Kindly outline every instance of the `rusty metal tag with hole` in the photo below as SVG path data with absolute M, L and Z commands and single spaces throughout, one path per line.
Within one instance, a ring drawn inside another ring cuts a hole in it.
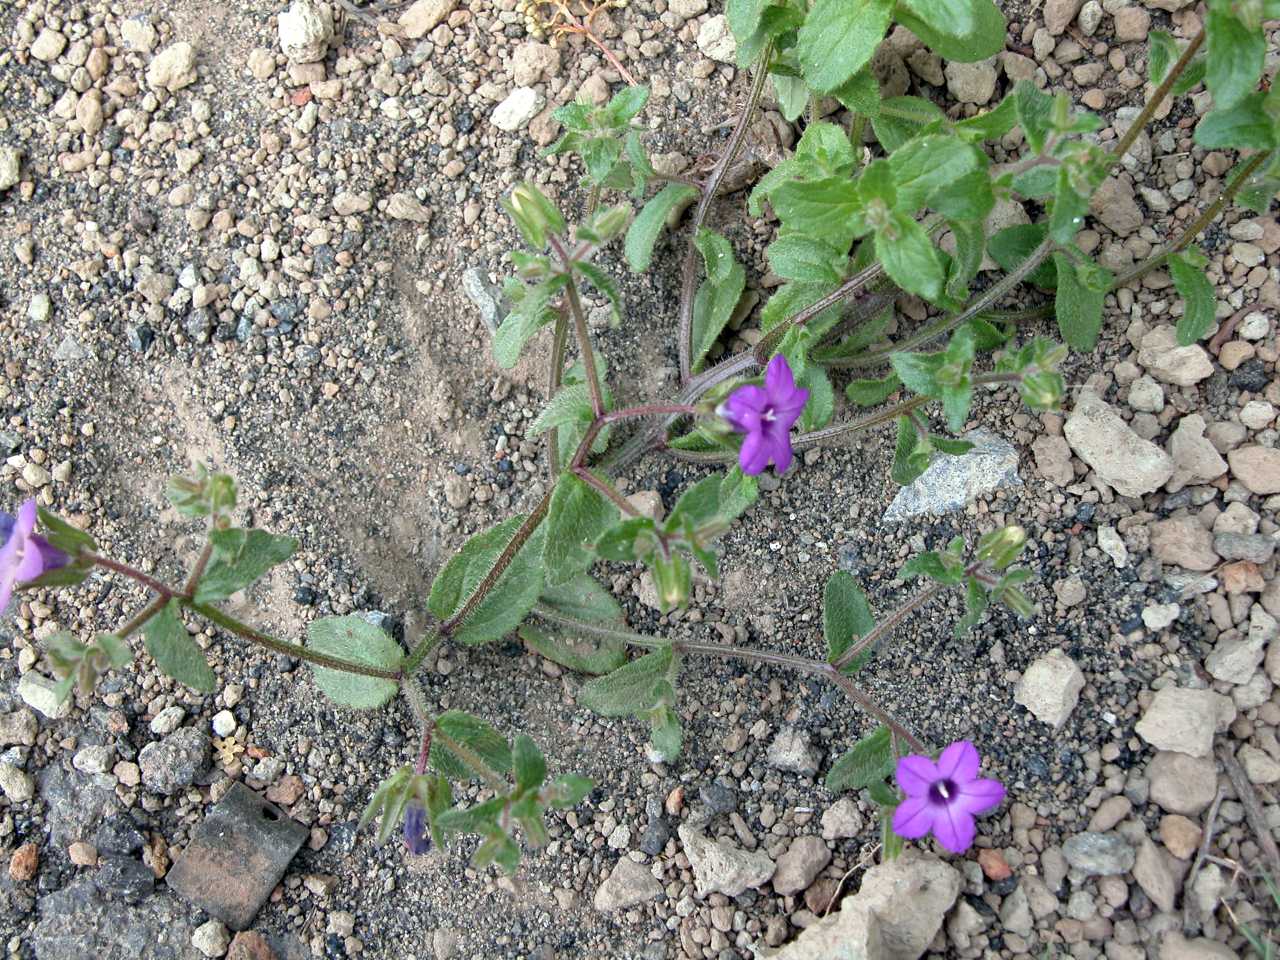
M 241 783 L 235 783 L 196 829 L 193 838 L 165 879 L 178 895 L 238 931 L 248 928 L 308 836 L 308 829 Z

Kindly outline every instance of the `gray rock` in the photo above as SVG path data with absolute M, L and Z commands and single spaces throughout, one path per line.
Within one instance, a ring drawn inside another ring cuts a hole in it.
M 767 761 L 772 767 L 806 776 L 813 776 L 818 771 L 822 753 L 812 748 L 809 733 L 787 726 L 782 728 L 771 743 L 767 751 Z
M 1173 910 L 1179 886 L 1178 881 L 1169 862 L 1169 855 L 1155 845 L 1149 837 L 1144 837 L 1138 848 L 1133 869 L 1134 878 L 1153 903 L 1162 911 L 1168 912 Z
M 31 776 L 15 764 L 8 762 L 0 762 L 0 791 L 12 804 L 21 804 L 30 801 L 35 794 L 35 782 Z
M 960 102 L 980 105 L 988 103 L 994 93 L 997 80 L 997 73 L 993 59 L 974 63 L 948 62 L 944 70 L 948 91 Z
M 1262 785 L 1274 783 L 1280 780 L 1280 763 L 1271 758 L 1266 752 L 1250 744 L 1246 744 L 1240 748 L 1237 757 L 1251 783 Z
M 961 874 L 948 864 L 914 851 L 908 851 L 895 860 L 874 867 L 867 871 L 853 902 L 867 906 L 879 919 L 885 950 L 880 956 L 894 960 L 913 960 L 923 954 L 941 927 L 944 918 L 960 893 Z
M 137 960 L 203 960 L 191 941 L 192 927 L 187 918 L 187 911 L 166 894 L 153 897 L 145 910 L 139 910 L 121 901 L 106 900 L 89 876 L 81 875 L 65 888 L 40 898 L 37 915 L 41 918 L 31 932 L 30 942 L 37 960 Z
M 778 860 L 772 882 L 775 892 L 782 895 L 789 895 L 805 891 L 831 860 L 832 855 L 826 844 L 816 836 L 809 835 L 796 838 Z
M 1206 423 L 1200 415 L 1194 414 L 1182 418 L 1170 439 L 1169 450 L 1176 467 L 1170 490 L 1183 485 L 1206 483 L 1220 477 L 1227 469 L 1227 463 L 1205 435 Z
M 507 312 L 503 299 L 502 291 L 487 280 L 483 271 L 475 267 L 465 270 L 462 276 L 462 290 L 479 311 L 481 320 L 492 335 L 496 332 Z
M 132 904 L 136 904 L 154 894 L 156 877 L 149 867 L 136 858 L 120 856 L 103 856 L 100 861 L 98 869 L 93 875 L 94 882 L 103 893 Z
M 1197 758 L 1176 752 L 1162 751 L 1157 754 L 1148 765 L 1146 773 L 1149 784 L 1149 799 L 1166 811 L 1191 817 L 1197 816 L 1210 806 L 1217 790 L 1217 775 L 1215 762 L 1208 758 Z
M 855 800 L 851 797 L 845 795 L 824 812 L 821 821 L 823 839 L 832 840 L 856 837 L 864 830 L 865 822 Z
M 795 940 L 778 950 L 756 945 L 756 955 L 763 960 L 831 960 L 848 957 L 852 960 L 883 960 L 889 956 L 883 937 L 880 919 L 867 905 L 858 903 L 854 897 L 847 897 L 842 903 L 840 909 L 805 928 Z
M 1032 662 L 1018 683 L 1014 701 L 1025 707 L 1039 720 L 1058 730 L 1064 724 L 1077 703 L 1086 680 L 1079 667 L 1063 651 L 1056 649 Z
M 1153 328 L 1142 337 L 1137 362 L 1147 369 L 1150 374 L 1160 381 L 1181 386 L 1190 386 L 1210 376 L 1213 371 L 1213 363 L 1206 351 L 1197 344 L 1178 346 L 1175 327 L 1166 324 Z
M 712 817 L 733 812 L 738 808 L 738 798 L 736 790 L 723 780 L 718 780 L 703 786 L 699 790 L 699 798 L 704 807 L 708 817 Z
M 1027 894 L 1023 888 L 1019 886 L 1006 896 L 1000 907 L 999 913 L 1000 921 L 1004 928 L 1025 938 L 1030 936 L 1034 927 L 1034 922 Z
M 696 41 L 699 50 L 707 57 L 718 62 L 730 64 L 734 63 L 736 58 L 736 41 L 729 28 L 726 16 L 721 13 L 703 21 L 697 34 Z
M 1091 390 L 1081 390 L 1075 407 L 1064 427 L 1064 434 L 1073 451 L 1092 468 L 1101 479 L 1125 496 L 1140 496 L 1158 489 L 1172 477 L 1174 466 L 1172 458 L 1153 443 L 1138 436 L 1120 416 Z
M 71 697 L 59 701 L 56 691 L 56 682 L 32 671 L 23 675 L 19 681 L 17 691 L 20 698 L 31 708 L 50 719 L 56 720 L 66 717 L 70 710 Z
M 597 890 L 593 902 L 595 909 L 601 912 L 609 912 L 649 901 L 661 895 L 664 888 L 647 867 L 624 857 L 615 866 L 608 877 Z
M 73 758 L 73 766 L 79 771 L 89 774 L 105 774 L 111 767 L 115 753 L 114 748 L 108 745 L 88 745 L 77 751 Z
M 1210 757 L 1214 738 L 1222 710 L 1230 708 L 1230 701 L 1214 691 L 1173 687 L 1166 687 L 1157 692 L 1135 728 L 1136 733 L 1158 750 L 1179 752 L 1195 757 Z
M 1165 604 L 1152 604 L 1143 609 L 1141 616 L 1144 624 L 1148 629 L 1157 632 L 1166 628 L 1177 620 L 1181 612 L 1181 606 L 1175 602 Z
M 398 23 L 404 30 L 405 36 L 411 39 L 420 39 L 441 23 L 456 6 L 457 0 L 416 0 L 399 18 Z
M 104 819 L 119 812 L 120 805 L 112 789 L 97 782 L 95 778 L 80 776 L 69 772 L 61 764 L 50 764 L 39 775 L 39 792 L 46 809 L 46 825 L 53 843 L 63 848 L 76 841 L 91 839 Z
M 1110 876 L 1123 874 L 1132 869 L 1135 859 L 1134 849 L 1122 836 L 1112 833 L 1083 832 L 1067 839 L 1062 846 L 1062 852 L 1070 866 L 1088 876 Z
M 31 746 L 35 744 L 38 733 L 38 722 L 34 713 L 27 709 L 19 709 L 14 711 L 0 715 L 0 747 L 8 747 L 14 745 Z
M 1180 930 L 1169 930 L 1160 942 L 1159 953 L 1160 960 L 1239 960 L 1239 955 L 1225 944 L 1206 937 L 1186 939 Z M 1153 5 L 1158 5 L 1169 0 L 1157 0 Z
M 748 889 L 763 886 L 773 875 L 777 865 L 764 851 L 746 851 L 727 840 L 712 840 L 689 823 L 679 825 L 678 834 L 684 851 L 693 872 L 698 896 L 704 898 L 715 891 L 734 898 Z
M 1235 449 L 1228 452 L 1227 457 L 1233 477 L 1241 482 L 1250 492 L 1263 495 L 1280 494 L 1280 450 L 1272 447 L 1253 445 Z
M 425 206 L 410 192 L 398 192 L 388 197 L 386 211 L 387 215 L 393 219 L 427 224 L 431 218 L 431 211 Z
M 177 705 L 170 705 L 161 710 L 150 722 L 149 728 L 152 733 L 161 736 L 166 736 L 174 732 L 181 724 L 186 715 L 185 709 Z
M 11 146 L 0 146 L 0 191 L 6 190 L 16 185 L 20 179 L 20 170 L 22 153 L 18 148 Z
M 195 782 L 196 778 L 208 765 L 211 750 L 209 739 L 203 732 L 193 727 L 179 728 L 159 742 L 152 742 L 143 747 L 138 757 L 143 785 L 153 792 L 169 795 L 176 793 Z
M 1022 480 L 1018 473 L 1018 452 L 1012 445 L 982 428 L 966 433 L 962 438 L 976 445 L 965 454 L 958 456 L 937 454 L 925 472 L 911 484 L 901 489 L 882 517 L 885 523 L 899 522 L 930 514 L 944 514 L 962 510 L 975 499 L 998 490 L 1021 485 Z
M 1127 177 L 1110 177 L 1101 184 L 1092 197 L 1090 207 L 1095 216 L 1110 230 L 1120 236 L 1126 236 L 1139 229 L 1144 221 L 1144 216 L 1136 202 L 1133 187 Z
M 1260 564 L 1266 563 L 1275 551 L 1276 541 L 1273 536 L 1264 534 L 1246 534 L 1225 532 L 1215 534 L 1213 538 L 1213 551 L 1224 560 L 1247 560 Z
M 1043 16 L 1046 29 L 1054 36 L 1060 36 L 1076 17 L 1080 10 L 1083 0 L 1046 0 L 1043 10 Z

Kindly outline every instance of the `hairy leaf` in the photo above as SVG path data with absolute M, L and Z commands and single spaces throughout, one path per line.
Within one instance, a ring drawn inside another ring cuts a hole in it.
M 307 628 L 307 647 L 314 651 L 369 666 L 390 670 L 398 669 L 403 659 L 403 654 L 398 644 L 382 630 L 357 614 L 339 617 L 329 617 L 314 621 Z M 394 680 L 359 675 L 311 664 L 316 683 L 327 696 L 340 706 L 358 709 L 370 709 L 382 706 L 394 696 L 399 686 Z

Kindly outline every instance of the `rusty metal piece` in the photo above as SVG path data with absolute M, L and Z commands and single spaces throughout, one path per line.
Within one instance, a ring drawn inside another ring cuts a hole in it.
M 180 896 L 238 931 L 248 928 L 308 836 L 308 829 L 241 783 L 235 783 L 198 826 L 192 840 L 169 871 L 165 881 Z

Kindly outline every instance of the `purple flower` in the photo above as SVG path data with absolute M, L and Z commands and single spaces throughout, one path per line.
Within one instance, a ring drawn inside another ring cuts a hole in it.
M 809 395 L 809 390 L 796 387 L 791 369 L 783 355 L 776 355 L 766 367 L 764 386 L 744 385 L 732 393 L 717 411 L 733 429 L 745 435 L 739 454 L 739 463 L 744 473 L 750 475 L 759 474 L 772 462 L 778 475 L 786 472 L 792 460 L 790 429 L 802 412 Z
M 979 754 L 971 742 L 959 741 L 951 744 L 943 751 L 936 763 L 927 757 L 918 755 L 905 756 L 898 760 L 896 774 L 898 785 L 908 796 L 894 812 L 892 827 L 895 833 L 907 839 L 919 839 L 931 831 L 943 847 L 955 854 L 964 853 L 972 843 L 976 832 L 975 818 L 992 810 L 1004 800 L 1005 790 L 999 780 L 978 778 Z
M 403 832 L 405 844 L 409 851 L 416 856 L 426 853 L 431 848 L 431 839 L 428 827 L 426 810 L 420 802 L 415 800 L 409 802 L 405 810 Z
M 34 533 L 37 516 L 36 501 L 32 499 L 22 504 L 16 517 L 0 512 L 0 576 L 0 615 L 7 609 L 15 584 L 36 579 L 47 571 L 66 565 L 70 559 L 65 553 L 53 547 L 42 537 Z

